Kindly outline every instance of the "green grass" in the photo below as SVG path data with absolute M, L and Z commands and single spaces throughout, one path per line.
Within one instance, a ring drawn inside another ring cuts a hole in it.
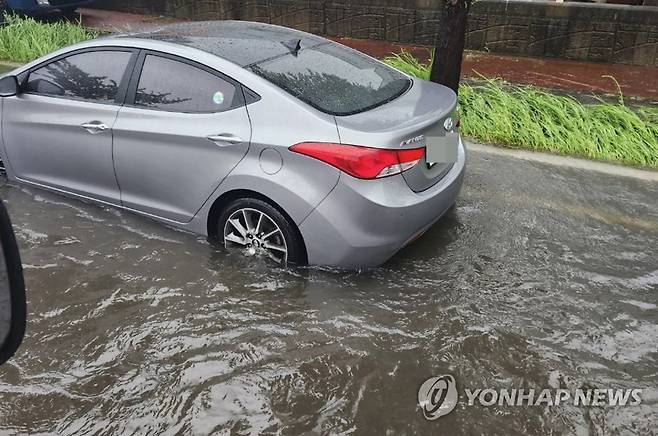
M 599 98 L 596 104 L 583 104 L 573 97 L 554 94 L 531 86 L 515 86 L 499 80 L 483 78 L 474 84 L 464 84 L 460 86 L 459 98 L 462 134 L 477 141 L 497 144 L 510 147 L 528 149 L 650 167 L 658 167 L 658 108 L 652 107 L 631 108 L 625 104 L 621 94 L 618 103 L 608 103 Z M 407 52 L 388 56 L 384 61 L 395 68 L 420 78 L 428 79 L 431 62 L 424 65 Z
M 15 62 L 28 62 L 63 47 L 79 42 L 92 39 L 98 36 L 97 32 L 84 28 L 78 23 L 63 22 L 43 23 L 30 18 L 24 18 L 14 15 L 5 15 L 5 23 L 0 29 L 0 59 Z

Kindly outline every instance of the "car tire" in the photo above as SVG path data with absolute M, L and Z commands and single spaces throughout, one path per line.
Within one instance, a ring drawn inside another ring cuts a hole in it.
M 282 253 L 279 248 L 286 247 L 285 259 L 275 259 L 278 263 L 304 265 L 307 261 L 306 250 L 300 233 L 294 222 L 278 208 L 266 201 L 256 198 L 240 198 L 230 202 L 221 213 L 217 221 L 216 234 L 219 241 L 226 249 L 234 248 L 243 249 L 246 255 L 253 255 L 257 244 L 259 252 L 270 257 L 274 256 L 279 257 Z M 245 231 L 245 219 L 251 220 L 250 232 L 254 234 L 261 214 L 265 215 L 261 221 L 260 237 L 275 231 L 273 224 L 278 228 L 279 233 L 275 233 L 266 240 L 258 238 L 259 234 L 244 237 L 229 220 L 238 221 Z M 265 248 L 275 246 L 276 250 Z M 227 235 L 231 237 L 231 240 L 227 239 Z M 243 241 L 236 242 L 239 238 Z M 248 245 L 241 243 L 245 241 Z

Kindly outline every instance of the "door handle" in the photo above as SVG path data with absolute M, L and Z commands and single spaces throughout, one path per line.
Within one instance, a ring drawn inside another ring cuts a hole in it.
M 97 121 L 91 121 L 93 122 L 83 123 L 80 127 L 82 128 L 88 132 L 92 134 L 97 134 L 102 132 L 109 128 L 107 125 L 101 122 Z
M 237 136 L 232 134 L 225 133 L 223 134 L 213 135 L 207 136 L 207 139 L 211 141 L 220 146 L 228 145 L 228 144 L 232 145 L 236 145 L 244 142 L 241 138 Z

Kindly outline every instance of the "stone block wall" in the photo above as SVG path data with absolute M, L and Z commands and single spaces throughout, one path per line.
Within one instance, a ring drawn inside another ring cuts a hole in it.
M 484 0 L 474 3 L 470 13 L 467 40 L 467 49 L 524 56 L 561 58 L 599 62 L 658 66 L 658 7 L 648 7 L 579 3 L 558 3 L 546 1 L 517 1 Z M 104 0 L 98 7 L 122 11 L 197 20 L 237 19 L 273 23 L 327 36 L 380 40 L 421 45 L 433 45 L 435 36 L 441 23 L 441 0 L 185 0 Z

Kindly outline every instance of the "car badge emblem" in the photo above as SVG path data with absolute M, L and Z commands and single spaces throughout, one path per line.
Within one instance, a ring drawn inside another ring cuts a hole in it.
M 425 138 L 424 135 L 420 135 L 413 138 L 408 139 L 401 142 L 400 147 L 404 147 L 411 144 L 418 142 L 424 141 Z

